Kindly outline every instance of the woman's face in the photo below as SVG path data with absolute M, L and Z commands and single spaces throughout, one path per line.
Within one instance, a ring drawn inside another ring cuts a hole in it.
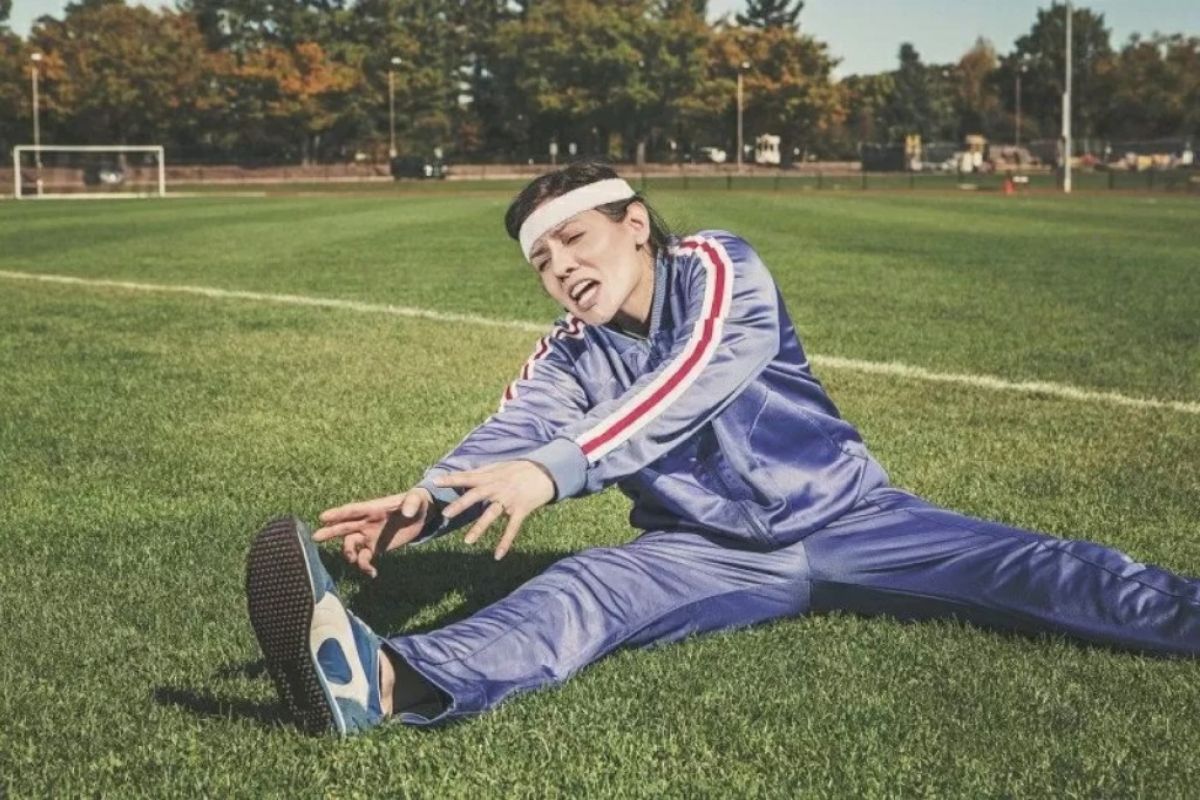
M 647 245 L 650 234 L 648 215 L 643 204 L 635 202 L 629 206 L 623 221 L 615 222 L 595 209 L 582 212 L 549 231 L 534 243 L 530 260 L 548 294 L 566 310 L 592 326 L 608 323 L 620 311 L 633 316 L 644 298 L 648 304 L 649 293 L 643 283 L 652 266 Z

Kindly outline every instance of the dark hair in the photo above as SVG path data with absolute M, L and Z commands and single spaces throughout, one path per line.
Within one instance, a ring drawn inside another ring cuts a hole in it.
M 562 195 L 574 189 L 597 181 L 619 177 L 615 170 L 603 162 L 595 161 L 578 161 L 560 169 L 540 176 L 529 183 L 511 203 L 505 215 L 505 227 L 508 234 L 513 240 L 518 240 L 521 226 L 532 212 L 545 201 Z M 647 210 L 650 223 L 650 237 L 651 251 L 654 255 L 667 246 L 672 236 L 669 228 L 661 216 L 646 202 L 640 191 L 631 198 L 602 205 L 595 208 L 613 221 L 618 223 L 625 218 L 627 209 L 631 203 L 641 202 Z

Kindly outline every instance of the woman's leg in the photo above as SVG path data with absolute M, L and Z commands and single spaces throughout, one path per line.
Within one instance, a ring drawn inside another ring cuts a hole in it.
M 1200 655 L 1200 582 L 1133 561 L 1121 552 L 1090 542 L 1059 539 L 972 518 L 941 509 L 896 489 L 873 492 L 868 504 L 804 540 L 812 577 L 812 611 L 847 610 L 865 614 L 882 613 L 909 619 L 954 617 L 991 627 L 1032 633 L 1055 632 L 1110 646 L 1168 654 Z
M 450 698 L 449 707 L 432 719 L 417 713 L 400 713 L 400 720 L 421 725 L 487 710 L 513 693 L 563 681 L 581 668 L 622 645 L 641 646 L 673 641 L 694 633 L 747 625 L 808 610 L 808 569 L 801 544 L 771 552 L 747 550 L 730 541 L 692 533 L 660 531 L 648 533 L 623 546 L 591 549 L 561 560 L 501 600 L 466 619 L 431 633 L 391 638 L 384 643 L 409 666 Z

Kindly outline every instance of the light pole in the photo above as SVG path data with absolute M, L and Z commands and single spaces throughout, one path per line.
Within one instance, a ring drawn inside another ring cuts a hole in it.
M 390 137 L 389 158 L 394 159 L 397 155 L 395 127 L 395 88 L 394 75 L 395 69 L 401 65 L 402 61 L 401 57 L 391 57 L 388 72 L 389 104 L 389 133 Z
M 644 133 L 642 109 L 638 106 L 636 115 L 637 137 L 635 152 L 635 163 L 640 168 L 645 167 L 646 155 L 646 137 Z M 639 81 L 645 80 L 645 60 L 640 58 L 637 63 L 639 74 Z
M 43 182 L 41 173 L 42 165 L 40 149 L 40 120 L 39 97 L 39 65 L 43 58 L 43 53 L 35 52 L 30 55 L 32 66 L 31 70 L 32 92 L 33 130 L 35 161 L 35 173 L 36 193 L 41 196 L 43 188 Z
M 737 172 L 742 173 L 743 153 L 743 72 L 751 67 L 750 62 L 746 61 L 742 61 L 739 65 L 737 79 Z
M 1066 45 L 1065 86 L 1063 94 L 1062 126 L 1063 146 L 1063 193 L 1071 193 L 1072 189 L 1071 159 L 1072 155 L 1071 113 L 1072 67 L 1072 18 L 1073 14 L 1071 1 L 1067 0 L 1065 5 L 1066 17 Z
M 1022 111 L 1022 77 L 1027 70 L 1027 66 L 1024 62 L 1020 62 L 1015 74 L 1015 147 L 1019 150 L 1020 146 Z M 1019 162 L 1019 154 L 1017 156 Z

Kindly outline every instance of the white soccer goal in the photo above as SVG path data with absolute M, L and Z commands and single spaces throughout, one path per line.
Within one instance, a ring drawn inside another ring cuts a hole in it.
M 101 199 L 161 197 L 166 195 L 164 147 L 117 145 L 110 146 L 18 145 L 13 148 L 14 196 L 18 199 L 42 198 Z

